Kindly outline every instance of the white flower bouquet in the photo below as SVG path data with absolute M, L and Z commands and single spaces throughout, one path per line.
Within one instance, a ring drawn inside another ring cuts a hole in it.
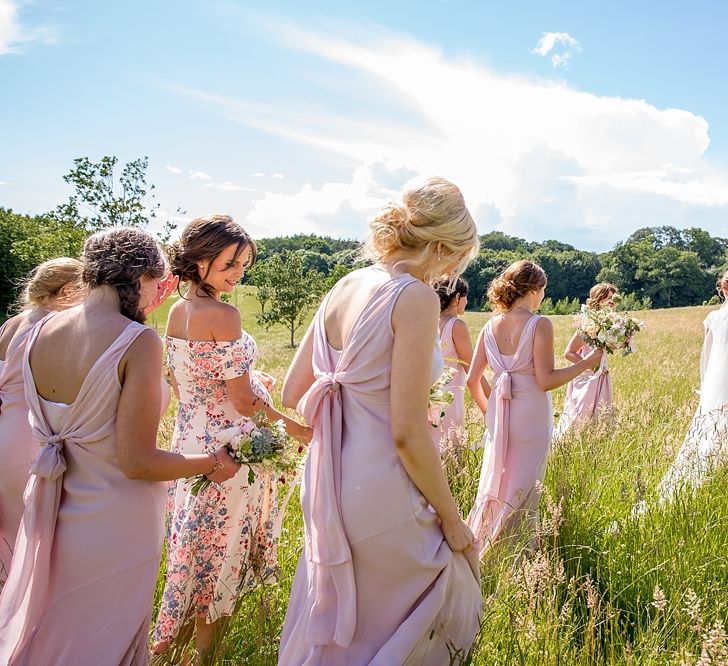
M 303 447 L 289 444 L 289 437 L 283 420 L 271 422 L 264 411 L 260 411 L 250 418 L 243 417 L 233 422 L 231 426 L 218 432 L 216 436 L 217 441 L 227 448 L 232 458 L 240 464 L 248 467 L 248 483 L 252 483 L 256 476 L 256 470 L 280 474 L 279 481 L 285 482 L 287 474 L 293 474 L 298 467 Z M 199 475 L 193 482 L 190 492 L 195 495 L 213 483 L 205 475 Z
M 577 326 L 577 333 L 584 343 L 591 347 L 604 349 L 610 354 L 620 350 L 625 355 L 635 352 L 634 335 L 645 327 L 645 323 L 625 313 L 619 313 L 612 310 L 590 309 L 584 304 L 579 314 L 575 315 L 575 319 Z
M 452 368 L 446 367 L 438 380 L 430 387 L 428 414 L 429 421 L 433 428 L 439 427 L 441 421 L 445 414 L 446 407 L 454 401 L 454 396 L 453 392 L 445 387 L 452 381 L 455 373 Z

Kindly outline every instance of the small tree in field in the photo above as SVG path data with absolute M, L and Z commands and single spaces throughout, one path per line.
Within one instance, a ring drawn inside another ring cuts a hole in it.
M 306 316 L 313 306 L 317 305 L 323 290 L 323 277 L 315 271 L 305 268 L 303 257 L 297 253 L 285 251 L 272 256 L 256 265 L 254 272 L 255 283 L 258 289 L 257 296 L 263 312 L 257 317 L 258 323 L 268 329 L 275 324 L 285 325 L 290 333 L 290 346 L 295 347 L 294 334 L 303 324 Z

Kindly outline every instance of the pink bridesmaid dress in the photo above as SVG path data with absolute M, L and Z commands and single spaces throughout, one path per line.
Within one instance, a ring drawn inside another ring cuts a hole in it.
M 607 413 L 611 410 L 613 397 L 611 376 L 608 369 L 607 355 L 603 354 L 600 368 L 596 371 L 587 371 L 578 376 L 568 384 L 564 404 L 563 412 L 554 431 L 553 440 L 556 441 L 567 433 L 570 429 L 599 416 Z M 585 346 L 578 351 L 579 355 L 583 358 L 593 351 L 593 347 Z
M 487 430 L 484 437 L 484 454 L 476 502 L 468 517 L 468 523 L 481 544 L 481 555 L 493 544 L 502 533 L 517 527 L 522 519 L 530 521 L 536 520 L 539 500 L 536 483 L 543 480 L 549 451 L 552 426 L 552 414 L 550 394 L 542 390 L 536 381 L 533 362 L 534 333 L 540 315 L 532 315 L 524 328 L 514 355 L 501 354 L 496 342 L 491 319 L 485 326 L 483 338 L 487 360 L 494 373 L 493 383 L 486 416 Z
M 399 293 L 416 279 L 406 274 L 384 281 L 363 309 L 341 352 L 327 343 L 324 320 L 328 296 L 315 315 L 313 365 L 316 380 L 297 406 L 315 430 L 300 492 L 305 525 L 304 550 L 297 568 L 281 639 L 279 662 L 282 666 L 402 666 L 439 666 L 460 661 L 467 654 L 478 630 L 482 599 L 478 581 L 462 553 L 453 553 L 445 540 L 435 515 L 400 463 L 392 440 L 390 410 L 390 383 L 393 336 L 390 316 Z M 433 350 L 433 382 L 443 367 L 437 348 Z
M 28 407 L 26 401 L 22 373 L 22 362 L 26 339 L 32 328 L 28 326 L 15 337 L 7 351 L 4 369 L 0 371 L 0 573 L 0 583 L 4 583 L 7 577 L 17 534 L 24 508 L 23 493 L 29 478 L 30 467 L 40 448 L 33 437 L 28 419 Z
M 118 364 L 130 345 L 146 327 L 133 321 L 97 360 L 86 377 L 75 401 L 69 404 L 51 402 L 38 395 L 28 360 L 34 341 L 47 317 L 33 328 L 26 344 L 22 369 L 34 438 L 42 447 L 32 467 L 26 494 L 26 505 L 7 582 L 0 598 L 0 663 L 16 666 L 143 665 L 148 663 L 147 641 L 164 528 L 165 484 L 129 479 L 121 471 L 116 455 L 115 421 L 121 389 L 118 377 Z
M 450 430 L 464 427 L 465 423 L 465 391 L 467 376 L 464 366 L 457 360 L 458 356 L 452 336 L 454 324 L 458 321 L 458 317 L 451 317 L 444 326 L 440 334 L 440 346 L 445 365 L 454 371 L 453 379 L 444 387 L 453 393 L 454 401 L 445 407 L 444 414 L 437 427 L 432 430 L 433 439 L 440 449 Z

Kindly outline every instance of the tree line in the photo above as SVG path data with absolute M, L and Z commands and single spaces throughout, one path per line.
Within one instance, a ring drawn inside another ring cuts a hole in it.
M 486 288 L 507 265 L 518 259 L 529 258 L 543 266 L 550 281 L 541 311 L 546 314 L 566 314 L 576 311 L 596 281 L 612 281 L 623 293 L 622 307 L 628 309 L 663 308 L 717 302 L 715 282 L 728 265 L 728 239 L 713 236 L 698 227 L 681 230 L 669 226 L 641 228 L 607 252 L 596 254 L 553 239 L 534 243 L 496 230 L 481 236 L 481 251 L 463 275 L 470 285 L 470 309 L 487 309 Z M 69 200 L 46 214 L 25 215 L 0 207 L 0 313 L 7 312 L 17 297 L 21 281 L 38 263 L 57 256 L 79 256 L 85 238 L 92 232 L 111 226 L 127 225 L 145 227 L 157 212 L 153 186 L 146 180 L 147 158 L 140 158 L 120 167 L 117 158 L 109 155 L 96 164 L 86 157 L 74 159 L 74 167 L 63 179 L 76 190 Z M 326 290 L 348 272 L 362 265 L 359 241 L 306 234 L 258 239 L 258 262 L 246 280 L 256 286 L 261 310 L 258 321 L 265 326 L 284 324 L 291 332 L 291 343 L 306 314 Z M 174 225 L 168 221 L 158 238 L 164 244 L 174 232 Z

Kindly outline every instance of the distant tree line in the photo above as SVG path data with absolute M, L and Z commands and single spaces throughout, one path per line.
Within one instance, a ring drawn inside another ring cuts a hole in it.
M 540 311 L 549 314 L 565 314 L 575 311 L 597 281 L 613 282 L 623 294 L 621 307 L 632 309 L 677 307 L 716 301 L 715 282 L 728 265 L 728 241 L 695 227 L 684 230 L 666 226 L 640 229 L 611 250 L 601 254 L 578 249 L 560 241 L 531 242 L 496 231 L 481 236 L 481 252 L 463 274 L 470 284 L 470 308 L 487 309 L 486 289 L 499 272 L 515 260 L 526 258 L 539 262 L 548 275 L 547 297 Z M 48 258 L 79 255 L 85 238 L 95 230 L 118 225 L 147 226 L 158 210 L 152 186 L 146 182 L 147 158 L 141 158 L 119 167 L 117 157 L 108 156 L 95 163 L 84 157 L 74 159 L 74 167 L 63 179 L 76 188 L 69 200 L 47 214 L 25 215 L 0 207 L 0 315 L 16 300 L 21 281 L 32 268 Z M 258 239 L 258 263 L 246 279 L 257 286 L 261 308 L 260 320 L 264 325 L 283 324 L 291 331 L 291 339 L 302 323 L 302 314 L 344 274 L 362 265 L 359 242 L 308 234 Z M 159 235 L 160 241 L 167 242 L 175 227 L 169 221 Z

